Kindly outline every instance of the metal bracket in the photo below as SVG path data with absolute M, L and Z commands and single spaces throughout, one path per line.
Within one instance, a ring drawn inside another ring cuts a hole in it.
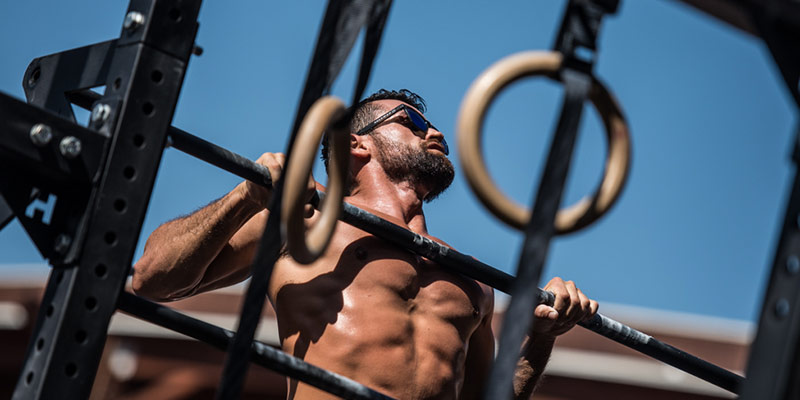
M 30 63 L 24 75 L 23 82 L 23 87 L 28 103 L 55 113 L 75 123 L 75 117 L 67 97 L 69 93 L 99 86 L 104 85 L 108 71 L 109 65 L 113 57 L 116 44 L 116 39 L 37 58 Z
M 31 238 L 42 255 L 55 265 L 70 263 L 76 258 L 78 232 L 88 203 L 92 185 L 96 179 L 107 149 L 108 138 L 53 114 L 0 93 L 0 156 L 0 185 L 0 192 Z

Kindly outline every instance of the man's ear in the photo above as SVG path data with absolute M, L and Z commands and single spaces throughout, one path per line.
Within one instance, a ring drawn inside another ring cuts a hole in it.
M 350 134 L 350 151 L 353 158 L 362 159 L 368 160 L 370 156 L 370 144 L 366 142 L 367 135 L 360 135 Z

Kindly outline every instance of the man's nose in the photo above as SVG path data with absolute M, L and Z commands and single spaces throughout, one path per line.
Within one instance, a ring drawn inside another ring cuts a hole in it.
M 449 156 L 449 147 L 447 142 L 442 132 L 441 132 L 434 128 L 430 127 L 427 132 L 426 140 L 434 139 L 440 142 L 444 148 L 444 154 Z

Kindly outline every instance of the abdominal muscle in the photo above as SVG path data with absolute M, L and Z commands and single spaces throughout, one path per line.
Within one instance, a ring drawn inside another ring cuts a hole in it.
M 475 282 L 448 274 L 428 261 L 392 247 L 373 237 L 364 235 L 356 240 L 334 244 L 323 259 L 310 266 L 299 266 L 286 257 L 276 267 L 270 290 L 276 309 L 283 350 L 312 364 L 352 379 L 382 393 L 399 399 L 456 398 L 462 383 L 468 340 L 484 313 L 477 308 L 483 291 Z M 301 399 L 338 398 L 307 385 L 290 380 L 288 398 Z

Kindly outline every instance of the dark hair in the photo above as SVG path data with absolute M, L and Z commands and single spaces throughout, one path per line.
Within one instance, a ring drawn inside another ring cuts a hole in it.
M 424 114 L 426 111 L 426 104 L 423 98 L 417 94 L 407 89 L 400 89 L 399 91 L 380 89 L 379 91 L 364 99 L 354 106 L 352 110 L 352 117 L 349 124 L 349 128 L 350 132 L 356 132 L 371 122 L 378 117 L 377 113 L 381 111 L 378 107 L 370 103 L 380 100 L 398 100 L 406 103 L 417 109 Z M 329 149 L 327 134 L 323 139 L 322 143 L 321 158 L 323 160 L 326 172 L 328 171 Z

